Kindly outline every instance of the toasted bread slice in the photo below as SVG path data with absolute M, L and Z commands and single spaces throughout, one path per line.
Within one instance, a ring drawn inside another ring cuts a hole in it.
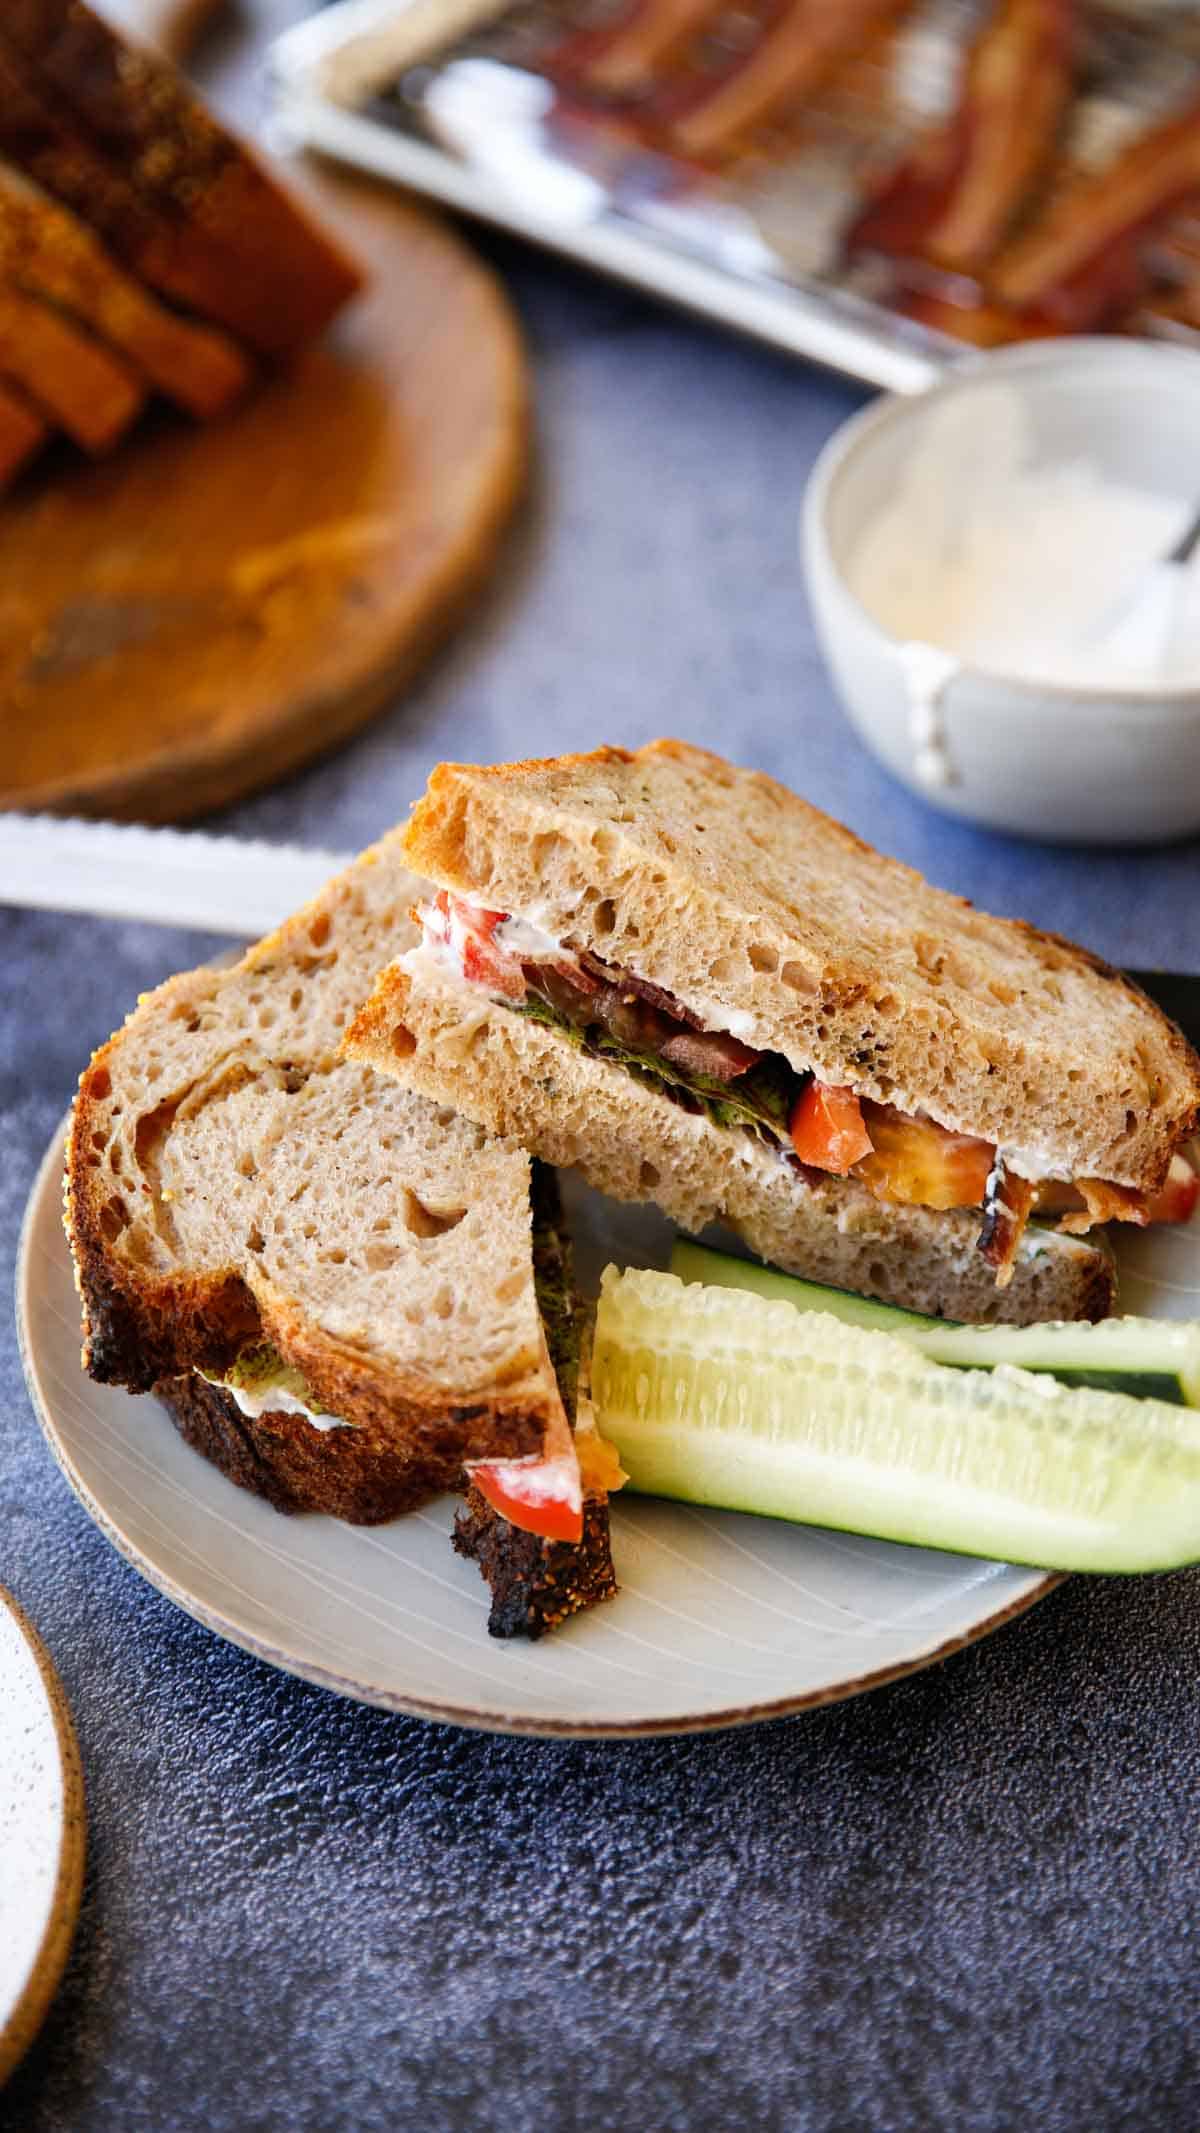
M 82 1075 L 69 1138 L 66 1217 L 84 1309 L 85 1364 L 94 1377 L 142 1391 L 197 1370 L 221 1378 L 247 1347 L 266 1341 L 308 1384 L 311 1405 L 350 1427 L 322 1428 L 302 1419 L 307 1505 L 370 1516 L 458 1482 L 464 1458 L 535 1453 L 561 1405 L 535 1295 L 531 1263 L 530 1164 L 523 1151 L 336 1056 L 343 1027 L 389 942 L 402 937 L 414 888 L 392 838 L 367 854 L 292 920 L 226 970 L 204 969 L 175 978 L 146 997 Z M 265 1415 L 258 1435 L 298 1438 Z
M 18 390 L 0 384 L 0 488 L 4 487 L 30 459 L 41 446 L 49 434 L 47 422 L 20 396 Z
M 152 384 L 190 413 L 205 419 L 221 413 L 241 396 L 253 376 L 249 361 L 227 334 L 171 313 L 122 268 L 87 226 L 8 164 L 0 162 L 0 266 L 11 285 L 61 307 L 130 360 Z
M 1112 1307 L 1114 1281 L 1108 1255 L 1076 1239 L 1030 1229 L 1022 1240 L 1009 1286 L 1000 1289 L 977 1249 L 979 1214 L 883 1204 L 854 1180 L 799 1172 L 747 1132 L 728 1130 L 680 1106 L 612 1063 L 579 1050 L 553 1029 L 484 999 L 474 1006 L 457 984 L 414 979 L 393 963 L 346 1033 L 347 1053 L 440 1103 L 455 1104 L 491 1131 L 512 1136 L 549 1163 L 577 1167 L 592 1186 L 622 1201 L 653 1201 L 685 1229 L 696 1233 L 714 1221 L 730 1226 L 761 1257 L 789 1271 L 927 1313 L 965 1320 L 1030 1323 L 1049 1318 L 1102 1318 Z
M 125 432 L 144 403 L 144 385 L 126 365 L 56 309 L 6 282 L 0 282 L 0 373 L 19 386 L 30 399 L 88 451 L 98 454 L 110 448 Z
M 1180 1033 L 1131 982 L 1083 950 L 1026 924 L 986 916 L 870 846 L 771 779 L 676 740 L 491 769 L 443 763 L 410 822 L 405 851 L 414 869 L 489 909 L 535 917 L 541 930 L 666 989 L 706 1026 L 783 1055 L 797 1070 L 998 1145 L 1008 1168 L 1025 1177 L 1094 1178 L 1153 1193 L 1200 1114 L 1200 1061 Z
M 286 355 L 317 335 L 361 284 L 360 271 L 248 149 L 219 124 L 165 57 L 127 40 L 78 0 L 10 0 L 4 9 L 3 40 L 26 103 L 35 105 L 37 161 L 11 144 L 16 122 L 0 114 L 0 147 L 90 222 L 141 278 L 221 324 L 262 354 Z M 99 165 L 105 181 L 97 186 L 83 175 Z

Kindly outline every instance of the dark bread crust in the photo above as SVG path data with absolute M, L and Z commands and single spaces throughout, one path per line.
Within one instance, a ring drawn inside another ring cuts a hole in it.
M 518 1528 L 502 1517 L 475 1486 L 468 1486 L 466 1507 L 456 1515 L 453 1537 L 455 1552 L 477 1563 L 491 1594 L 489 1633 L 499 1639 L 521 1634 L 535 1640 L 574 1613 L 616 1593 L 617 1583 L 611 1557 L 608 1497 L 597 1489 L 585 1495 L 583 1534 L 580 1543 L 556 1542 Z M 574 1287 L 572 1242 L 564 1222 L 557 1176 L 549 1166 L 534 1160 L 531 1178 L 535 1285 L 551 1358 L 566 1412 L 574 1427 L 579 1384 L 582 1301 Z
M 600 1495 L 585 1498 L 582 1540 L 578 1544 L 553 1541 L 519 1530 L 500 1517 L 473 1486 L 468 1490 L 466 1506 L 456 1516 L 452 1545 L 461 1556 L 476 1561 L 492 1595 L 488 1632 L 499 1639 L 521 1634 L 535 1641 L 577 1612 L 615 1595 L 618 1588 L 611 1555 L 608 1497 Z
M 1089 1258 L 1080 1268 L 1076 1315 L 1079 1320 L 1096 1323 L 1112 1315 L 1117 1299 L 1117 1285 L 1115 1264 L 1107 1251 L 1098 1245 Z
M 405 1457 L 395 1446 L 372 1443 L 360 1430 L 317 1431 L 300 1416 L 275 1414 L 252 1420 L 242 1414 L 230 1394 L 194 1375 L 160 1381 L 154 1391 L 183 1439 L 238 1486 L 265 1499 L 280 1513 L 322 1512 L 354 1524 L 384 1524 L 459 1485 L 462 1463 L 454 1456 L 440 1463 Z M 578 1545 L 547 1541 L 509 1525 L 472 1487 L 454 1525 L 453 1546 L 460 1555 L 477 1562 L 491 1593 L 489 1633 L 500 1638 L 521 1634 L 535 1640 L 577 1612 L 615 1594 L 617 1586 L 611 1555 L 607 1497 L 589 1497 L 585 1504 L 583 1541 Z
M 303 1416 L 276 1413 L 252 1419 L 243 1415 L 231 1395 L 194 1374 L 162 1381 L 153 1388 L 183 1438 L 239 1486 L 261 1496 L 282 1512 L 319 1512 L 357 1524 L 382 1524 L 459 1485 L 462 1455 L 448 1430 L 440 1440 L 419 1447 L 382 1441 L 361 1429 L 316 1430 Z

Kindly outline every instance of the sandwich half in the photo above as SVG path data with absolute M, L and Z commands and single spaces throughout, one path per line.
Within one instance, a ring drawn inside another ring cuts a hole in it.
M 1087 1232 L 1112 1219 L 1142 1223 L 1190 1212 L 1196 1185 L 1180 1154 L 1200 1107 L 1200 1062 L 1180 1033 L 1128 980 L 1065 940 L 980 913 L 869 846 L 771 779 L 674 740 L 495 768 L 442 764 L 407 827 L 406 856 L 438 889 L 419 906 L 422 943 L 393 960 L 347 1034 L 346 1053 L 561 1165 L 577 1165 L 593 1185 L 623 1200 L 653 1200 L 689 1231 L 721 1221 L 763 1258 L 799 1275 L 964 1321 L 1101 1317 L 1113 1306 L 1112 1258 Z
M 208 967 L 176 977 L 145 998 L 82 1075 L 69 1138 L 65 1217 L 83 1309 L 84 1365 L 96 1380 L 159 1394 L 183 1434 L 231 1477 L 286 1510 L 319 1510 L 364 1524 L 386 1520 L 445 1490 L 471 1485 L 458 1545 L 477 1559 L 494 1592 L 493 1627 L 535 1634 L 613 1590 L 603 1447 L 574 1435 L 576 1306 L 554 1182 L 516 1146 L 337 1055 L 344 1027 L 395 942 L 416 937 L 406 913 L 425 888 L 406 871 L 395 834 L 366 854 L 285 925 L 224 971 Z

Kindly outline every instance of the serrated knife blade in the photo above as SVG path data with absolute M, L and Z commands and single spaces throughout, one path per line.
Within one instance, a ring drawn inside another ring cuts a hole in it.
M 348 864 L 352 854 L 186 831 L 0 811 L 0 904 L 142 921 L 253 938 L 267 933 Z

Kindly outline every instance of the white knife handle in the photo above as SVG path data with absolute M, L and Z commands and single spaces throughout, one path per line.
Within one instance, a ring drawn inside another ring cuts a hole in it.
M 254 938 L 270 930 L 348 863 L 347 854 L 186 831 L 0 812 L 0 903 L 152 922 Z

